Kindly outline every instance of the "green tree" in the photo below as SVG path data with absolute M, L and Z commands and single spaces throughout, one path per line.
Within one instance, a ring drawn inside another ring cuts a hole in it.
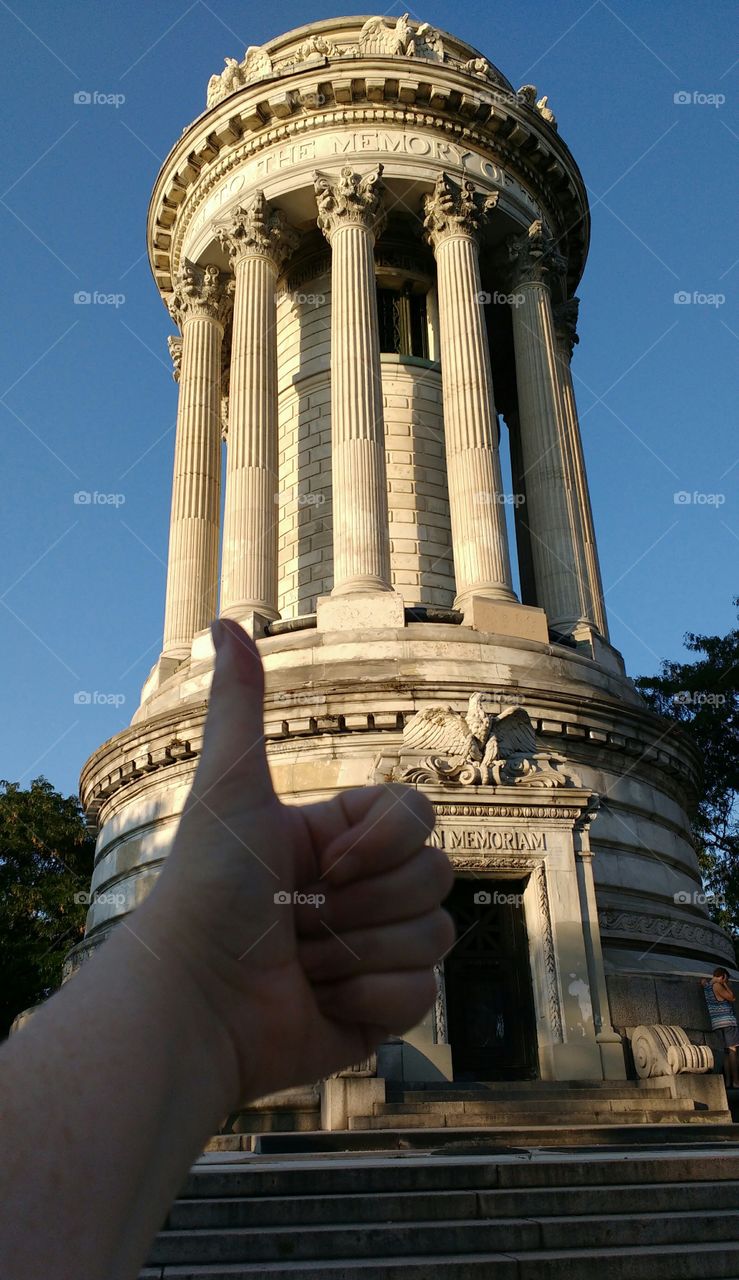
M 60 983 L 64 955 L 83 935 L 87 906 L 79 897 L 88 893 L 93 861 L 94 842 L 86 828 L 78 798 L 61 796 L 45 778 L 39 776 L 26 790 L 17 783 L 0 780 L 0 974 L 0 1037 L 5 1037 L 16 1014 L 46 998 Z
M 716 898 L 709 906 L 712 916 L 735 936 L 739 936 L 739 628 L 734 627 L 724 637 L 687 634 L 684 642 L 688 651 L 696 655 L 693 660 L 684 662 L 665 661 L 658 676 L 640 678 L 635 682 L 650 706 L 661 715 L 684 725 L 702 763 L 702 787 L 691 811 L 694 839 L 706 890 Z M 739 597 L 733 604 L 739 608 Z

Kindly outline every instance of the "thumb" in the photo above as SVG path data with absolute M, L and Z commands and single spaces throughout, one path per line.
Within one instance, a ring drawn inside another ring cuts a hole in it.
M 265 752 L 263 716 L 264 674 L 256 644 L 233 619 L 218 619 L 211 626 L 216 655 L 202 754 L 193 788 L 194 798 L 208 803 L 208 793 L 216 787 L 226 786 L 238 792 L 240 802 L 252 807 L 268 802 L 274 794 Z

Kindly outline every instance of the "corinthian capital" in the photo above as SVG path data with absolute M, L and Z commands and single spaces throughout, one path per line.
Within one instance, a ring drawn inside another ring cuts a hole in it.
M 317 225 L 329 241 L 335 231 L 348 225 L 360 225 L 371 231 L 377 239 L 385 225 L 385 216 L 382 210 L 385 187 L 381 180 L 383 166 L 379 163 L 373 170 L 363 176 L 354 172 L 350 166 L 343 167 L 338 180 L 334 181 L 326 175 L 318 172 L 314 172 L 314 187 L 318 212 Z
M 575 345 L 580 341 L 577 332 L 577 326 L 579 307 L 579 300 L 576 296 L 566 301 L 555 305 L 553 309 L 553 316 L 555 332 L 558 339 L 567 352 L 569 358 L 571 359 Z
M 560 274 L 566 269 L 566 259 L 557 251 L 556 242 L 546 231 L 541 220 L 535 220 L 529 227 L 527 233 L 510 237 L 507 243 L 509 259 L 513 266 L 514 286 L 527 283 L 548 283 L 551 273 Z
M 457 181 L 444 171 L 436 180 L 434 191 L 423 198 L 424 228 L 425 238 L 434 248 L 447 237 L 463 235 L 477 238 L 485 218 L 498 203 L 498 192 L 487 195 L 477 191 L 474 184 L 468 179 Z
M 284 214 L 267 202 L 263 191 L 258 191 L 248 206 L 238 206 L 232 213 L 228 222 L 217 231 L 219 241 L 233 265 L 243 257 L 267 257 L 280 269 L 298 244 L 300 239 L 299 234 L 288 222 Z
M 168 305 L 171 316 L 180 329 L 186 320 L 195 316 L 206 316 L 224 324 L 230 307 L 230 291 L 227 279 L 216 266 L 210 265 L 202 267 L 185 260 L 174 282 L 174 289 Z

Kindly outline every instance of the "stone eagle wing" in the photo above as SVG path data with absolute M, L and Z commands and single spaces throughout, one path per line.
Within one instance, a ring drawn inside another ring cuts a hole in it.
M 496 759 L 508 759 L 511 755 L 520 754 L 530 757 L 536 753 L 537 747 L 535 733 L 530 717 L 523 707 L 512 707 L 505 710 L 494 719 L 490 736 L 496 740 Z
M 435 756 L 451 756 L 466 759 L 474 752 L 475 739 L 464 716 L 447 706 L 425 709 L 414 714 L 405 726 L 403 737 L 403 748 Z

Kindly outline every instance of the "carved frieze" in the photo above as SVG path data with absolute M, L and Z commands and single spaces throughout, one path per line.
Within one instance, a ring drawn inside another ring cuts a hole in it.
M 470 696 L 467 713 L 463 715 L 446 706 L 425 709 L 412 716 L 404 727 L 400 762 L 394 773 L 397 782 L 473 786 L 532 786 L 550 788 L 581 785 L 580 781 L 563 756 L 538 750 L 533 725 L 527 712 L 521 706 L 509 707 L 497 714 L 494 709 L 494 698 L 482 691 Z
M 717 927 L 710 928 L 684 920 L 642 913 L 607 908 L 599 911 L 599 923 L 602 930 L 612 933 L 621 933 L 631 936 L 635 934 L 650 938 L 657 942 L 661 940 L 681 942 L 722 954 L 734 962 L 734 950 L 731 942 Z

